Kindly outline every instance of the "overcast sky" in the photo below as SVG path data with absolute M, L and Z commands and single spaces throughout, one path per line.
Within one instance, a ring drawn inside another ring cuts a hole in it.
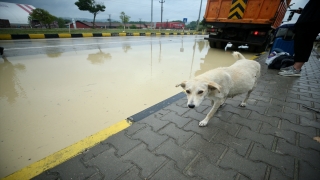
M 151 0 L 96 0 L 96 2 L 102 2 L 106 7 L 105 12 L 101 12 L 97 15 L 96 19 L 108 20 L 110 14 L 112 20 L 120 20 L 119 16 L 122 11 L 126 13 L 130 17 L 130 21 L 139 21 L 140 17 L 142 21 L 151 22 Z M 32 5 L 37 8 L 41 8 L 47 10 L 51 14 L 58 17 L 83 18 L 92 18 L 93 20 L 93 15 L 87 11 L 80 11 L 74 3 L 78 0 L 0 0 L 4 2 L 26 4 Z M 199 15 L 200 4 L 201 0 L 162 0 L 166 2 L 163 5 L 163 22 L 175 20 L 183 20 L 183 18 L 187 18 L 188 22 L 197 20 Z M 153 22 L 160 22 L 161 18 L 161 3 L 159 3 L 160 0 L 153 0 Z M 304 7 L 308 0 L 292 0 L 291 3 L 295 3 L 292 7 L 293 10 L 299 7 Z M 206 6 L 207 0 L 202 0 L 202 5 L 200 19 L 202 21 Z M 294 23 L 299 15 L 295 15 L 290 23 Z M 286 16 L 284 20 L 288 17 Z

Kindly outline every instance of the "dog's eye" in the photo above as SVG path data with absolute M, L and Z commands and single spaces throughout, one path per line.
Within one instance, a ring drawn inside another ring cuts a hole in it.
M 198 94 L 202 94 L 203 92 L 201 89 L 199 92 L 198 90 Z
M 188 94 L 192 93 L 188 90 L 186 90 L 186 93 Z

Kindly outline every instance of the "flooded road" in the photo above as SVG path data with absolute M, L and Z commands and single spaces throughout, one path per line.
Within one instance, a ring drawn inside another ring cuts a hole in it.
M 175 88 L 176 84 L 200 74 L 210 69 L 223 66 L 228 66 L 235 62 L 230 52 L 217 49 L 211 49 L 207 41 L 203 40 L 204 36 L 187 35 L 189 36 L 136 37 L 89 38 L 73 39 L 56 39 L 5 41 L 0 41 L 1 46 L 5 47 L 5 53 L 0 59 L 0 163 L 0 177 L 6 176 L 26 166 L 104 129 L 180 92 L 182 88 Z M 250 58 L 255 54 L 242 52 L 245 57 Z

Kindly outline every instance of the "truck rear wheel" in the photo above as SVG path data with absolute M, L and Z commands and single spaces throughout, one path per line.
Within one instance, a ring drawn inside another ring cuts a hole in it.
M 216 42 L 212 41 L 209 41 L 209 44 L 211 48 L 216 48 Z
M 213 48 L 224 49 L 227 44 L 226 42 L 221 42 L 213 41 L 209 41 L 209 44 L 211 48 Z

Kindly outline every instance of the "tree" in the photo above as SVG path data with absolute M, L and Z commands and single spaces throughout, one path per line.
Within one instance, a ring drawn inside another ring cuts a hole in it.
M 74 4 L 78 6 L 79 10 L 84 11 L 88 11 L 94 15 L 93 22 L 93 28 L 95 28 L 95 20 L 96 16 L 100 11 L 103 12 L 104 12 L 106 7 L 101 3 L 96 3 L 95 0 L 79 0 Z
M 122 22 L 123 26 L 124 24 L 124 30 L 125 28 L 126 23 L 128 23 L 130 19 L 130 16 L 127 15 L 123 12 L 120 13 L 120 18 Z
M 186 24 L 186 28 L 193 30 L 195 30 L 197 26 L 197 21 L 191 21 L 187 26 Z
M 65 28 L 66 27 L 65 23 L 66 24 L 64 19 L 62 18 L 57 18 L 57 20 L 59 28 Z
M 37 8 L 33 10 L 30 14 L 28 18 L 29 21 L 33 20 L 37 20 L 41 23 L 39 24 L 44 24 L 46 28 L 51 28 L 50 24 L 56 20 L 56 17 L 52 15 L 47 11 L 43 9 L 39 8 Z

